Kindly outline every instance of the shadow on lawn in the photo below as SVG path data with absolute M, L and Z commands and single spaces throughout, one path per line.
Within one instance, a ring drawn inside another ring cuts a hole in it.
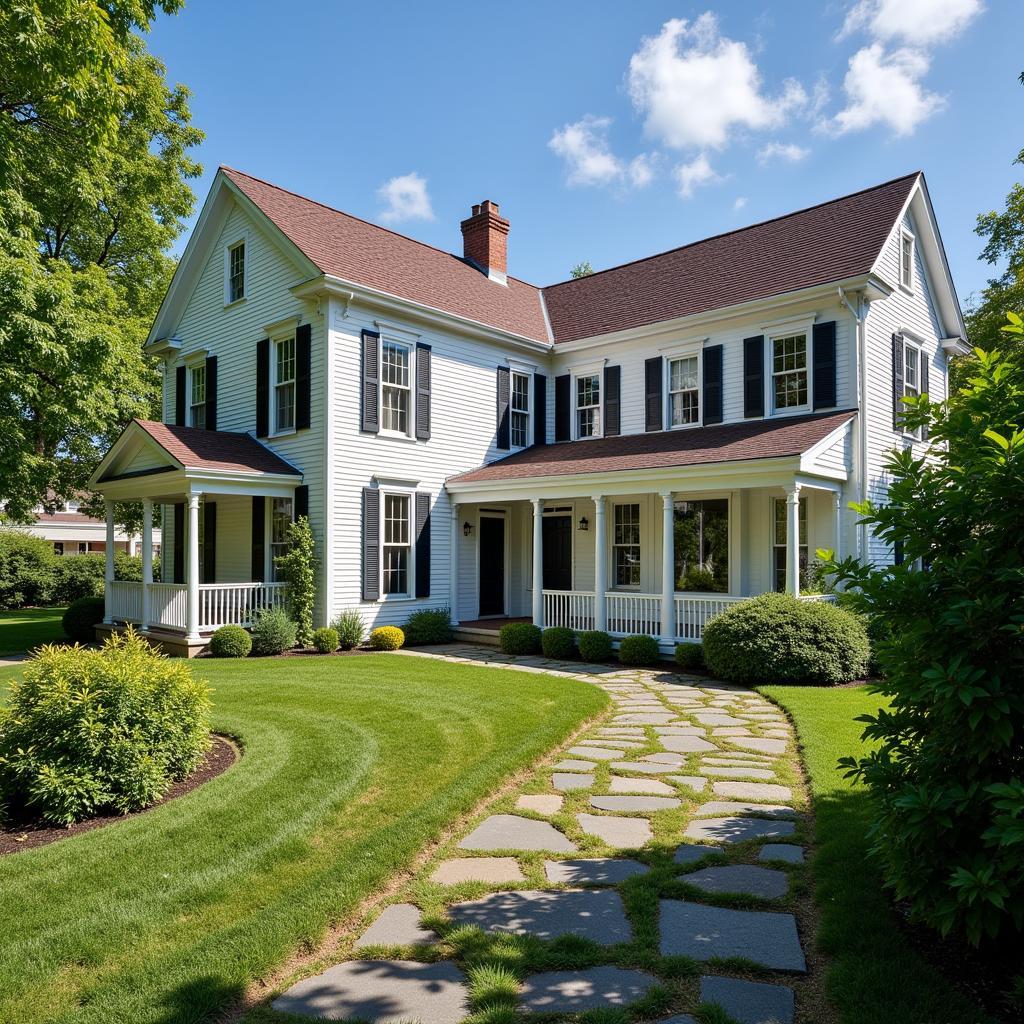
M 163 1015 L 158 1018 L 161 1024 L 205 1024 L 219 1018 L 241 1002 L 244 992 L 243 986 L 233 983 L 226 983 L 216 976 L 208 975 L 190 981 L 167 993 L 161 1004 Z

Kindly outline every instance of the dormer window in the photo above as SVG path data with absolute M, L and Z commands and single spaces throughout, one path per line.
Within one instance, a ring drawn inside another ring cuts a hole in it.
M 909 291 L 913 289 L 914 248 L 915 244 L 914 235 L 904 229 L 901 233 L 900 244 L 900 283 L 903 288 Z
M 201 363 L 189 368 L 189 425 L 204 430 L 206 426 L 206 410 L 207 376 L 205 363 Z
M 227 247 L 225 266 L 225 304 L 231 304 L 237 302 L 244 298 L 246 293 L 246 245 L 243 239 Z

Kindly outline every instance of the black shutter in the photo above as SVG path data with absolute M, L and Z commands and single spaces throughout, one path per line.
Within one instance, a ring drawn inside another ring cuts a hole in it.
M 297 520 L 302 517 L 308 518 L 309 514 L 309 485 L 301 485 L 295 489 L 294 498 L 294 518 Z
M 571 411 L 570 407 L 571 395 L 571 378 L 569 373 L 555 377 L 555 442 L 569 441 L 571 436 Z
M 904 408 L 902 401 L 904 390 L 904 358 L 903 335 L 893 333 L 892 338 L 893 403 L 893 429 L 898 432 L 903 431 L 902 420 Z
M 837 372 L 836 347 L 836 321 L 814 324 L 812 335 L 813 397 L 813 409 L 818 409 L 835 407 L 837 400 L 836 376 Z
M 297 326 L 295 343 L 296 361 L 295 429 L 308 429 L 311 424 L 311 324 Z
M 380 492 L 372 488 L 363 488 L 362 526 L 363 536 L 362 569 L 362 600 L 375 601 L 380 598 L 380 538 L 379 534 L 380 514 Z
M 269 436 L 270 372 L 270 339 L 261 339 L 257 344 L 256 352 L 257 356 L 256 381 L 256 435 L 261 438 Z
M 379 377 L 379 333 L 363 329 L 362 334 L 362 375 L 361 398 L 362 411 L 361 420 L 361 430 L 365 432 L 379 433 L 378 385 Z
M 216 583 L 216 502 L 205 501 L 203 507 L 203 562 L 202 583 Z
M 430 596 L 431 547 L 431 532 L 430 493 L 416 492 L 415 500 L 415 597 L 422 598 Z
M 894 542 L 893 549 L 893 555 L 894 565 L 898 566 L 903 564 L 905 560 L 904 549 L 904 543 L 902 539 L 898 539 Z
M 176 503 L 174 507 L 173 524 L 173 582 L 177 584 L 185 584 L 185 507 L 183 503 Z
M 510 450 L 510 431 L 509 414 L 510 392 L 510 371 L 508 367 L 498 367 L 496 393 L 497 397 L 496 410 L 496 447 L 500 450 Z
M 621 366 L 605 366 L 604 373 L 604 436 L 618 436 L 621 431 Z
M 659 356 L 650 358 L 645 361 L 645 431 L 657 431 L 663 429 L 664 405 L 662 383 L 663 359 Z
M 263 582 L 265 577 L 265 526 L 266 500 L 264 496 L 253 496 L 251 514 L 251 582 Z
M 534 374 L 534 445 L 546 445 L 547 394 L 547 376 L 542 374 Z
M 744 383 L 744 418 L 762 417 L 764 413 L 764 336 L 757 336 L 744 339 L 743 363 Z
M 217 378 L 218 360 L 216 356 L 209 356 L 206 361 L 206 389 L 205 420 L 206 430 L 217 430 L 217 399 L 218 395 Z
M 431 435 L 431 389 L 432 359 L 431 346 L 421 343 L 417 343 L 416 348 L 416 424 L 415 435 L 418 440 L 428 440 Z
M 176 370 L 175 399 L 175 424 L 181 426 L 186 425 L 186 368 L 180 365 Z
M 920 372 L 920 390 L 923 395 L 929 393 L 929 361 L 927 353 L 922 349 L 919 356 Z M 928 440 L 928 427 L 926 423 L 921 429 L 921 436 L 922 440 Z
M 703 401 L 704 405 L 703 420 L 704 425 L 720 424 L 723 420 L 723 346 L 719 344 L 703 348 Z

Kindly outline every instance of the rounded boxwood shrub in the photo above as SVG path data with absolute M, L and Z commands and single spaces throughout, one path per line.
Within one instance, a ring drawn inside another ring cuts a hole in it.
M 679 643 L 675 649 L 675 661 L 682 668 L 693 671 L 702 671 L 705 667 L 705 660 L 702 645 L 695 643 Z
M 619 659 L 622 664 L 633 666 L 645 666 L 652 665 L 660 660 L 660 651 L 658 642 L 653 636 L 640 634 L 625 637 L 620 643 Z
M 131 630 L 110 636 L 101 650 L 48 646 L 26 663 L 22 679 L 10 683 L 7 706 L 0 713 L 0 815 L 15 819 L 38 818 L 55 825 L 65 825 L 102 813 L 128 813 L 152 804 L 197 767 L 209 747 L 209 691 L 205 683 L 194 680 L 186 662 L 165 658 Z
M 365 626 L 359 612 L 355 610 L 348 610 L 343 612 L 331 623 L 331 627 L 337 632 L 339 639 L 339 645 L 341 650 L 350 650 L 361 644 L 365 635 Z
M 571 629 L 564 627 L 552 627 L 543 631 L 541 639 L 542 650 L 545 656 L 556 659 L 564 659 L 571 658 L 575 653 L 575 634 Z
M 578 648 L 580 657 L 585 661 L 599 663 L 610 660 L 612 653 L 612 637 L 605 631 L 583 631 L 578 636 Z
M 403 630 L 396 626 L 381 626 L 372 630 L 369 637 L 369 644 L 372 649 L 380 651 L 394 651 L 402 647 L 405 641 L 405 636 Z
M 212 656 L 220 658 L 244 658 L 248 656 L 253 646 L 253 642 L 248 632 L 242 627 L 238 625 L 224 625 L 216 630 L 210 640 L 210 652 Z
M 62 625 L 65 635 L 70 639 L 79 643 L 91 643 L 95 638 L 94 625 L 103 621 L 105 609 L 103 597 L 82 597 L 72 602 L 65 612 L 62 618 Z
M 322 654 L 328 654 L 333 653 L 338 650 L 340 643 L 339 637 L 337 631 L 330 627 L 323 627 L 314 631 L 312 638 L 312 645 L 316 651 Z
M 522 622 L 506 623 L 499 631 L 499 641 L 501 649 L 505 654 L 514 655 L 527 655 L 537 653 L 541 648 L 541 629 L 531 623 Z
M 704 655 L 708 668 L 719 678 L 743 684 L 765 683 L 834 685 L 860 678 L 866 670 L 869 653 L 869 642 L 863 621 L 853 614 L 828 602 L 798 600 L 790 594 L 762 594 L 733 606 L 709 621 L 704 632 Z
M 413 612 L 404 626 L 405 641 L 408 646 L 449 643 L 453 637 L 450 611 L 447 607 L 438 609 L 423 609 Z
M 297 626 L 282 609 L 269 609 L 260 612 L 254 622 L 252 629 L 252 649 L 257 656 L 270 656 L 280 654 L 296 645 Z

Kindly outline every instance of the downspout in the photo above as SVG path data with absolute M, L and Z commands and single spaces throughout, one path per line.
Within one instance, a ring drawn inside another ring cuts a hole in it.
M 857 344 L 858 420 L 857 453 L 857 468 L 859 499 L 862 503 L 867 500 L 868 492 L 867 475 L 868 453 L 868 400 L 866 323 L 867 309 L 862 293 L 858 293 L 856 309 L 849 301 L 841 285 L 837 290 L 840 301 L 850 312 L 856 324 Z M 857 550 L 858 556 L 862 561 L 867 559 L 867 525 L 861 522 L 857 530 Z

